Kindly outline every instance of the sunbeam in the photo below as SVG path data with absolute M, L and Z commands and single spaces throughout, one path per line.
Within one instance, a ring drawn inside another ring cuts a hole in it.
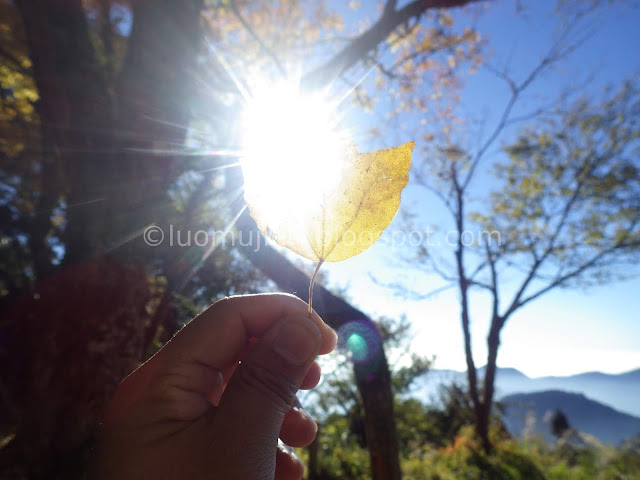
M 221 232 L 216 232 L 207 248 L 202 254 L 201 258 L 197 262 L 184 277 L 180 284 L 180 288 L 183 288 L 202 266 L 220 245 L 224 243 L 226 236 L 234 226 L 239 218 L 247 207 L 246 205 L 243 205 L 239 211 Z M 218 242 L 219 238 L 221 236 L 224 241 Z M 218 233 L 222 234 L 219 236 Z
M 368 75 L 377 67 L 373 66 L 365 73 L 363 74 L 357 82 L 344 92 L 344 94 L 340 97 L 338 102 L 336 104 L 341 105 L 355 90 L 368 76 Z
M 230 66 L 224 58 L 211 43 L 207 41 L 208 47 L 234 84 L 240 94 L 245 101 L 250 98 L 250 94 L 247 88 L 233 72 Z
M 146 225 L 143 227 L 126 236 L 120 240 L 116 242 L 107 248 L 101 253 L 104 255 L 112 252 L 124 245 L 132 241 L 136 238 L 143 235 L 144 233 L 151 225 Z
M 197 171 L 199 172 L 197 173 L 203 173 L 220 170 L 223 170 L 235 167 L 238 167 L 242 164 L 239 162 L 234 162 L 234 163 L 218 166 L 207 169 Z

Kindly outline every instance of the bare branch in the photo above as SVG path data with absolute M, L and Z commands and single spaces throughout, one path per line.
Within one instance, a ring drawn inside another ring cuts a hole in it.
M 435 296 L 456 286 L 455 281 L 434 289 L 426 293 L 420 293 L 416 290 L 410 289 L 407 288 L 406 284 L 399 282 L 384 282 L 370 273 L 369 277 L 375 284 L 388 289 L 396 295 L 400 296 L 401 298 L 413 301 L 419 301 L 426 300 Z
M 604 256 L 611 251 L 605 251 L 595 256 L 590 260 L 579 267 L 564 275 L 560 276 L 543 288 L 520 301 L 515 309 L 509 312 L 510 315 L 516 309 L 521 307 L 551 290 L 554 288 L 563 284 L 569 280 L 576 277 L 594 265 L 604 257 Z
M 469 276 L 469 279 L 472 279 L 484 269 L 488 264 L 488 262 L 481 262 L 476 268 Z
M 555 230 L 550 239 L 547 247 L 541 257 L 537 258 L 532 265 L 527 276 L 514 296 L 513 300 L 503 317 L 505 319 L 518 308 L 522 305 L 521 298 L 524 293 L 531 282 L 535 277 L 537 272 L 540 267 L 551 254 L 553 252 L 555 243 L 563 229 L 571 209 L 577 200 L 580 192 L 581 184 L 579 184 L 566 204 L 560 220 Z
M 546 293 L 556 287 L 565 284 L 567 281 L 577 277 L 589 269 L 595 266 L 608 255 L 613 253 L 618 250 L 632 247 L 640 243 L 638 240 L 631 238 L 631 242 L 629 237 L 640 220 L 639 218 L 631 224 L 625 233 L 624 237 L 615 242 L 612 246 L 605 250 L 603 250 L 581 265 L 569 272 L 563 275 L 558 275 L 554 280 L 544 287 L 519 302 L 518 308 Z
M 431 269 L 444 280 L 449 282 L 453 282 L 457 281 L 457 277 L 446 274 L 444 270 L 442 270 L 436 261 L 435 257 L 432 255 L 428 255 L 428 259 L 431 265 Z
M 385 8 L 383 14 L 372 27 L 354 39 L 340 52 L 334 57 L 323 65 L 305 75 L 302 82 L 305 89 L 311 90 L 329 85 L 345 71 L 351 68 L 362 59 L 364 55 L 386 39 L 398 26 L 412 19 L 419 19 L 426 10 L 432 9 L 460 7 L 479 0 L 415 0 L 398 10 Z
M 395 72 L 393 67 L 385 67 L 381 61 L 377 59 L 375 55 L 371 54 L 366 59 L 369 63 L 375 66 L 382 74 L 391 79 L 395 80 L 399 80 L 407 77 L 399 74 Z
M 491 278 L 490 290 L 492 294 L 492 319 L 496 319 L 498 317 L 499 303 L 499 294 L 495 261 L 493 254 L 488 244 L 485 245 L 486 251 L 486 257 L 490 268 Z
M 443 45 L 435 45 L 425 49 L 418 49 L 398 59 L 390 67 L 385 67 L 382 62 L 371 56 L 368 59 L 379 71 L 389 78 L 397 80 L 405 80 L 407 83 L 414 80 L 408 75 L 402 75 L 395 72 L 398 69 L 408 62 L 409 62 L 423 56 L 430 55 L 436 52 L 447 52 L 454 53 L 454 47 Z M 412 31 L 413 27 L 409 30 Z
M 489 62 L 487 62 L 482 65 L 486 70 L 493 74 L 500 79 L 506 82 L 510 89 L 512 93 L 516 92 L 518 87 L 515 82 L 507 73 L 504 69 L 500 69 Z
M 586 39 L 586 34 L 576 40 L 565 46 L 563 45 L 575 28 L 571 25 L 554 43 L 545 56 L 529 73 L 522 82 L 518 84 L 505 73 L 490 65 L 486 68 L 506 82 L 511 90 L 511 96 L 505 107 L 497 124 L 490 136 L 482 145 L 476 153 L 472 162 L 468 173 L 462 184 L 463 191 L 468 186 L 479 163 L 487 151 L 500 135 L 508 124 L 513 109 L 523 91 L 527 89 L 540 74 L 547 68 L 566 57 L 581 45 Z
M 477 287 L 481 288 L 490 292 L 492 292 L 492 286 L 483 282 L 478 281 L 474 280 L 469 280 L 467 281 L 468 285 Z
M 387 0 L 387 1 L 384 7 L 384 15 L 390 15 L 394 12 L 395 12 L 397 5 L 397 0 Z
M 434 194 L 437 198 L 441 200 L 449 212 L 455 217 L 455 211 L 452 205 L 451 199 L 443 194 L 440 190 L 433 186 L 428 183 L 421 174 L 420 172 L 413 171 L 413 177 L 417 182 L 420 185 L 430 192 Z

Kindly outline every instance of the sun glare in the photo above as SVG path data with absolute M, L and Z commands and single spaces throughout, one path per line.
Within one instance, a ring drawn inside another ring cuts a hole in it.
M 252 90 L 252 97 L 248 99 L 244 117 L 244 137 L 243 156 L 241 163 L 246 187 L 260 197 L 260 208 L 270 219 L 271 223 L 278 224 L 284 221 L 298 221 L 301 216 L 317 209 L 322 203 L 322 199 L 330 194 L 340 180 L 343 162 L 347 151 L 351 146 L 348 136 L 340 127 L 334 105 L 319 95 L 302 96 L 298 84 L 282 83 Z

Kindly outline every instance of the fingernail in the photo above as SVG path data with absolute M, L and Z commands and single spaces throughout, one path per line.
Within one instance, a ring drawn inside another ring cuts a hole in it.
M 279 330 L 273 343 L 273 349 L 277 353 L 286 361 L 291 364 L 297 366 L 302 366 L 316 356 L 320 340 L 320 333 L 317 327 L 307 318 L 296 320 L 293 319 L 288 321 Z

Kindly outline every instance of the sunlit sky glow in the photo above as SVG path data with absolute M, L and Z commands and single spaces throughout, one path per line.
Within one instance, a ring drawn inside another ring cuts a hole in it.
M 640 367 L 640 281 L 636 278 L 599 287 L 556 290 L 540 298 L 511 317 L 503 331 L 498 366 L 517 368 L 529 376 L 566 375 L 589 371 L 617 373 Z M 465 366 L 456 289 L 446 290 L 425 300 L 406 299 L 371 280 L 369 272 L 380 281 L 394 282 L 427 292 L 439 289 L 445 284 L 438 277 L 414 271 L 400 260 L 407 252 L 406 248 L 391 246 L 391 235 L 402 226 L 395 220 L 377 244 L 356 258 L 324 266 L 333 285 L 347 288 L 352 303 L 374 316 L 406 314 L 414 328 L 413 349 L 428 356 L 436 356 L 435 367 L 463 370 Z M 541 79 L 531 91 L 528 107 L 544 99 L 553 99 L 561 90 L 592 76 L 584 91 L 595 96 L 600 94 L 608 82 L 618 86 L 623 79 L 640 71 L 640 58 L 633 52 L 633 46 L 640 44 L 639 11 L 615 5 L 598 17 L 598 33 L 589 37 L 579 51 Z M 496 61 L 508 62 L 514 75 L 523 75 L 550 45 L 555 25 L 548 19 L 553 2 L 533 2 L 526 15 L 515 15 L 513 2 L 493 1 L 475 25 L 488 41 L 487 52 Z M 482 119 L 488 129 L 507 99 L 508 93 L 501 82 L 482 72 L 466 80 L 458 113 L 469 119 Z M 381 96 L 375 115 L 354 114 L 350 121 L 360 150 L 370 150 L 412 139 L 393 128 L 386 129 L 384 112 L 390 105 Z M 442 207 L 433 196 L 429 196 L 419 187 L 410 185 L 403 195 L 402 209 L 413 205 L 426 205 L 419 210 L 418 223 L 425 226 L 437 224 L 447 228 Z M 484 365 L 486 356 L 486 336 L 489 320 L 488 300 L 475 293 L 472 297 L 472 322 L 473 348 L 477 366 Z M 476 189 L 479 197 L 491 188 L 491 177 L 480 176 Z M 374 126 L 389 134 L 367 141 L 363 132 Z M 465 26 L 474 21 L 467 13 L 456 11 L 453 19 Z M 419 126 L 420 116 L 406 116 L 401 122 Z M 373 5 L 369 7 L 371 19 L 378 15 Z
M 241 162 L 246 188 L 260 197 L 258 206 L 268 218 L 267 223 L 276 226 L 282 222 L 296 222 L 318 209 L 323 198 L 331 193 L 340 179 L 346 150 L 350 142 L 348 132 L 342 127 L 335 103 L 320 94 L 301 95 L 299 81 L 259 83 L 252 87 L 243 115 L 245 137 L 243 143 L 243 154 Z

